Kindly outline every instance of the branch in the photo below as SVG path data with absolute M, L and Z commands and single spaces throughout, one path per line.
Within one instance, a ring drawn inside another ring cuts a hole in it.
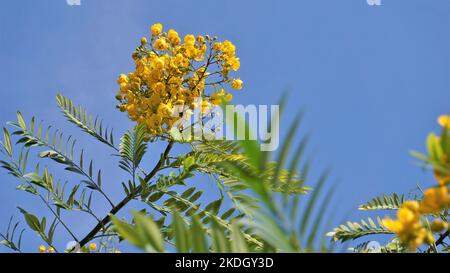
M 436 239 L 435 245 L 436 247 L 443 243 L 446 237 L 450 235 L 450 230 L 447 230 L 445 233 L 441 234 L 439 238 L 438 239 L 437 241 Z M 428 250 L 428 253 L 431 249 L 431 246 Z
M 81 248 L 82 247 L 92 240 L 99 231 L 110 222 L 112 214 L 113 216 L 122 209 L 128 202 L 132 200 L 133 196 L 132 194 L 129 194 L 119 203 L 111 209 L 107 216 L 106 216 L 86 235 L 79 243 Z M 147 183 L 152 179 L 160 169 L 165 160 L 173 146 L 174 142 L 170 141 L 167 146 L 160 160 L 156 164 L 152 170 L 143 180 Z M 136 187 L 136 192 L 139 192 L 141 190 L 141 186 Z

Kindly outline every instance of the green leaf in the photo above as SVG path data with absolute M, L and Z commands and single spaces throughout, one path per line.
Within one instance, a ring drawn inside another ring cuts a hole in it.
M 138 212 L 133 212 L 134 219 L 136 226 L 136 231 L 139 235 L 142 241 L 145 242 L 145 248 L 147 252 L 164 252 L 164 241 L 161 233 L 157 225 L 151 218 L 147 217 L 142 213 Z
M 10 135 L 7 129 L 5 128 L 3 128 L 4 141 L 3 145 L 9 156 L 12 156 L 12 147 Z
M 383 194 L 382 196 L 373 198 L 371 201 L 366 202 L 366 203 L 359 206 L 359 210 L 398 210 L 405 201 L 405 199 L 404 195 L 399 196 L 395 193 L 390 195 Z
M 212 246 L 212 250 L 217 253 L 224 253 L 229 252 L 228 240 L 224 234 L 225 234 L 224 230 L 220 224 L 214 219 L 213 218 L 211 228 Z
M 195 158 L 192 156 L 187 157 L 186 159 L 184 159 L 183 163 L 183 167 L 186 169 L 188 169 L 195 164 Z
M 24 214 L 24 215 L 26 222 L 31 229 L 38 232 L 41 232 L 41 224 L 39 220 L 35 215 L 27 213 Z
M 18 122 L 20 127 L 24 130 L 28 129 L 27 128 L 26 124 L 22 115 L 20 111 L 18 111 L 17 114 Z
M 205 253 L 209 251 L 207 244 L 207 242 L 205 236 L 205 231 L 198 216 L 194 215 L 192 218 L 192 224 L 191 231 L 190 233 L 192 237 L 193 251 L 195 253 Z
M 143 248 L 145 242 L 141 241 L 140 237 L 133 227 L 133 226 L 118 219 L 116 216 L 112 215 L 111 217 L 111 221 L 113 225 L 114 229 L 119 235 L 130 243 L 138 247 L 139 247 Z
M 19 190 L 25 191 L 35 195 L 37 195 L 38 192 L 37 192 L 35 188 L 27 184 L 21 184 L 17 186 L 16 189 Z
M 371 218 L 366 219 L 369 223 L 368 225 L 366 221 L 362 220 L 360 224 L 356 222 L 347 222 L 347 225 L 341 225 L 335 228 L 330 232 L 326 235 L 332 237 L 334 241 L 339 241 L 344 242 L 349 240 L 353 240 L 364 236 L 378 234 L 392 234 L 392 232 L 386 229 L 381 223 L 381 219 L 377 218 L 378 226 L 375 223 Z
M 231 249 L 233 253 L 247 253 L 248 251 L 247 245 L 244 239 L 241 234 L 239 227 L 235 221 L 231 224 Z
M 45 184 L 43 179 L 38 173 L 34 172 L 30 173 L 26 174 L 25 173 L 24 178 L 31 180 L 31 181 L 37 183 L 35 184 L 43 185 Z
M 181 253 L 185 253 L 189 251 L 189 235 L 188 235 L 186 226 L 182 217 L 176 211 L 173 216 L 173 221 L 172 223 L 174 231 L 175 237 L 175 244 L 178 252 Z

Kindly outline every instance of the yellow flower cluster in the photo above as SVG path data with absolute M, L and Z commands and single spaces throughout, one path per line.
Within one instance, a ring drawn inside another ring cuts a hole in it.
M 408 245 L 410 250 L 414 250 L 422 244 L 430 244 L 434 243 L 434 237 L 432 232 L 437 232 L 448 228 L 448 224 L 440 219 L 433 221 L 429 229 L 423 225 L 421 218 L 426 215 L 435 215 L 440 213 L 444 210 L 450 208 L 450 197 L 448 185 L 450 181 L 450 177 L 447 172 L 443 172 L 442 169 L 438 170 L 434 170 L 435 177 L 438 182 L 438 186 L 426 189 L 420 202 L 412 201 L 405 202 L 398 211 L 396 220 L 388 218 L 383 220 L 384 227 L 397 234 L 401 241 Z M 429 147 L 432 153 L 431 158 L 438 161 L 436 163 L 450 170 L 448 159 L 448 153 L 442 148 L 443 144 L 440 138 L 432 134 L 429 138 Z M 450 128 L 450 116 L 442 116 L 438 118 L 438 122 L 443 128 L 445 135 Z M 440 151 L 436 154 L 436 149 Z
M 182 39 L 176 31 L 171 29 L 167 32 L 163 32 L 163 26 L 159 23 L 151 26 L 151 35 L 150 43 L 146 37 L 141 39 L 141 43 L 132 56 L 135 63 L 135 71 L 127 74 L 121 74 L 118 80 L 120 88 L 116 97 L 119 101 L 118 107 L 122 112 L 127 112 L 130 119 L 140 124 L 144 124 L 147 129 L 149 138 L 154 138 L 163 135 L 169 131 L 177 120 L 191 113 L 195 107 L 199 107 L 204 114 L 214 106 L 231 100 L 233 96 L 225 91 L 225 86 L 230 84 L 233 89 L 240 90 L 243 85 L 242 80 L 229 77 L 230 72 L 238 70 L 241 64 L 235 53 L 235 46 L 229 41 L 218 42 L 215 37 L 188 34 Z M 198 98 L 202 98 L 201 106 L 197 104 Z M 184 109 L 183 114 L 174 109 Z
M 427 244 L 431 244 L 434 242 L 434 238 L 430 230 L 426 229 L 421 220 L 421 216 L 428 214 L 439 214 L 443 209 L 447 209 L 450 205 L 450 198 L 447 186 L 440 186 L 436 188 L 427 189 L 424 193 L 424 197 L 420 202 L 414 201 L 406 201 L 397 212 L 397 220 L 387 218 L 383 220 L 383 223 L 386 228 L 398 235 L 401 241 L 407 243 L 410 250 L 414 250 L 423 243 Z M 439 229 L 435 227 L 434 230 Z
M 437 214 L 443 210 L 443 209 L 447 209 L 450 205 L 450 197 L 448 187 L 443 185 L 441 185 L 436 187 L 425 190 L 423 199 L 420 203 L 420 212 L 423 214 Z
M 430 244 L 434 242 L 434 238 L 432 234 L 424 227 L 420 219 L 420 207 L 418 202 L 414 201 L 409 201 L 404 203 L 397 213 L 398 220 L 394 220 L 389 218 L 384 219 L 383 222 L 384 226 L 391 231 L 397 234 L 401 241 L 407 243 L 410 250 L 415 250 L 419 246 L 424 243 Z

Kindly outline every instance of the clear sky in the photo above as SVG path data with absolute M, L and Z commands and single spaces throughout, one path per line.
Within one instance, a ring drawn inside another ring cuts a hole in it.
M 286 132 L 289 122 L 300 108 L 307 109 L 302 133 L 310 132 L 312 136 L 310 154 L 314 155 L 316 172 L 332 167 L 332 182 L 338 182 L 335 216 L 339 221 L 345 216 L 354 221 L 365 214 L 356 212 L 357 205 L 381 193 L 399 192 L 409 193 L 418 184 L 425 186 L 433 183 L 431 175 L 418 168 L 408 153 L 412 148 L 423 151 L 426 134 L 437 129 L 436 116 L 450 112 L 450 0 L 382 0 L 382 6 L 368 6 L 366 0 L 226 1 L 81 0 L 81 6 L 68 6 L 65 0 L 2 1 L 0 11 L 0 74 L 2 106 L 0 110 L 0 122 L 14 120 L 16 111 L 20 109 L 28 120 L 33 115 L 79 139 L 79 147 L 86 147 L 86 158 L 95 158 L 95 165 L 104 169 L 104 183 L 115 201 L 120 201 L 122 193 L 118 177 L 125 177 L 122 172 L 115 171 L 116 159 L 109 156 L 111 151 L 82 134 L 60 115 L 55 102 L 56 93 L 61 92 L 100 116 L 120 134 L 133 125 L 126 117 L 115 109 L 116 79 L 119 74 L 133 70 L 131 54 L 142 36 L 149 35 L 150 24 L 161 22 L 168 28 L 175 28 L 179 33 L 209 34 L 233 41 L 241 61 L 240 77 L 245 81 L 245 88 L 234 96 L 235 102 L 245 104 L 274 104 L 286 88 L 291 92 L 281 125 L 282 132 Z M 3 170 L 0 174 L 0 228 L 4 231 L 11 215 L 21 218 L 15 206 L 19 205 L 32 212 L 43 216 L 44 210 L 41 204 L 26 193 L 15 191 L 16 181 Z M 69 220 L 81 238 L 93 225 L 82 215 L 77 214 Z M 25 235 L 25 250 L 34 252 L 41 241 L 29 230 Z M 62 249 L 69 238 L 60 231 L 55 244 Z M 218 193 L 208 180 L 198 180 L 213 196 Z M 149 149 L 156 157 L 162 148 L 155 145 Z M 63 172 L 53 171 L 63 177 Z

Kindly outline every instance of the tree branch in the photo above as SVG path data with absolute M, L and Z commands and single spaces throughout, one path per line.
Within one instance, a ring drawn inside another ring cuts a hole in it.
M 109 223 L 111 219 L 111 215 L 114 215 L 122 209 L 127 203 L 133 199 L 133 195 L 129 194 L 119 203 L 111 209 L 107 216 L 106 216 L 84 237 L 79 243 L 81 248 L 82 247 L 95 237 L 96 234 L 105 226 Z M 153 178 L 160 169 L 165 159 L 168 155 L 173 146 L 174 142 L 170 141 L 167 146 L 160 160 L 156 164 L 150 173 L 145 176 L 144 181 L 147 183 Z M 141 188 L 139 185 L 136 189 L 137 193 Z

